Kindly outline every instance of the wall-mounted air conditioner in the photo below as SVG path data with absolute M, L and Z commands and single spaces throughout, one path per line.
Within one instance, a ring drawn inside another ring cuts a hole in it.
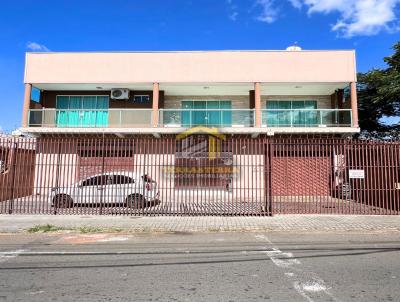
M 114 88 L 116 89 L 111 89 L 111 99 L 113 99 L 124 100 L 129 99 L 129 89 L 123 88 Z

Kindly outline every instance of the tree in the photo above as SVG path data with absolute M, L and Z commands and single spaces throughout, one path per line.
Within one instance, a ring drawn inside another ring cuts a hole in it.
M 359 120 L 361 131 L 361 136 L 366 137 L 391 138 L 400 137 L 400 122 L 395 124 L 387 124 L 381 119 L 385 117 L 400 117 L 400 41 L 393 46 L 394 52 L 392 56 L 383 58 L 388 67 L 385 69 L 373 69 L 365 73 L 358 73 L 358 88 L 359 110 Z

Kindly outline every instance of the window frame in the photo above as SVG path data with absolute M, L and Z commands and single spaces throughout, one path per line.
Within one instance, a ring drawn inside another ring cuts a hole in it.
M 150 94 L 134 94 L 133 97 L 133 103 L 142 104 L 150 104 L 151 102 Z M 136 99 L 138 97 L 140 97 L 141 102 L 137 102 Z M 146 97 L 147 97 L 147 101 L 145 102 L 143 102 L 143 98 Z
M 131 177 L 126 175 L 117 174 L 114 174 L 110 175 L 112 178 L 112 185 L 120 185 L 135 184 L 135 179 Z
M 96 175 L 98 176 L 94 176 L 87 178 L 81 182 L 80 186 L 83 187 L 87 187 L 100 186 L 107 185 L 107 178 L 110 176 L 108 175 Z M 85 183 L 91 181 L 92 181 L 92 183 L 89 184 L 91 185 L 86 185 Z M 96 183 L 94 184 L 93 184 L 93 179 L 96 179 Z M 99 181 L 100 179 L 100 183 Z
M 94 110 L 105 111 L 110 109 L 110 96 L 108 95 L 75 95 L 63 94 L 59 94 L 61 95 L 56 95 L 56 102 L 55 109 L 60 110 L 77 110 L 75 111 L 82 110 Z M 106 109 L 96 109 L 98 108 L 89 109 L 83 108 L 83 98 L 85 98 L 86 97 L 96 97 L 96 108 L 97 106 L 99 97 L 107 97 L 108 99 L 108 108 Z M 70 103 L 71 97 L 78 97 L 82 98 L 80 104 L 81 105 L 80 108 L 70 108 Z M 57 99 L 60 97 L 68 97 L 68 108 L 58 108 L 58 104 L 59 100 Z
M 268 113 L 267 118 L 267 124 L 271 125 L 274 127 L 294 127 L 315 126 L 318 122 L 318 100 L 314 99 L 267 99 L 266 102 L 265 107 Z M 279 108 L 268 108 L 269 104 L 275 104 Z M 306 108 L 311 102 L 315 108 Z M 300 104 L 301 103 L 304 105 L 300 107 L 293 106 L 293 104 Z M 307 110 L 315 110 L 315 112 L 307 112 Z M 312 119 L 312 122 L 308 122 L 307 118 L 308 119 Z M 285 104 L 287 106 L 281 106 L 281 104 Z M 273 110 L 269 112 L 268 110 Z M 301 122 L 304 120 L 306 122 Z

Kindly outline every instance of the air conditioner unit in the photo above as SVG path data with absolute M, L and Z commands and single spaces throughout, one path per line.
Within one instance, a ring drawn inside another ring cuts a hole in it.
M 129 99 L 129 89 L 123 88 L 114 88 L 116 89 L 111 89 L 111 99 L 117 99 L 122 100 Z

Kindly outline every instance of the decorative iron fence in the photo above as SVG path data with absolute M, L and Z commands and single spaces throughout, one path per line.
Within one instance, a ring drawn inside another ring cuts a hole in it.
M 0 214 L 68 214 L 149 215 L 236 215 L 313 214 L 400 214 L 400 142 L 371 142 L 331 138 L 288 138 L 235 136 L 231 137 L 195 134 L 181 137 L 165 136 L 158 138 L 141 136 L 126 138 L 89 137 L 85 138 L 0 138 Z

